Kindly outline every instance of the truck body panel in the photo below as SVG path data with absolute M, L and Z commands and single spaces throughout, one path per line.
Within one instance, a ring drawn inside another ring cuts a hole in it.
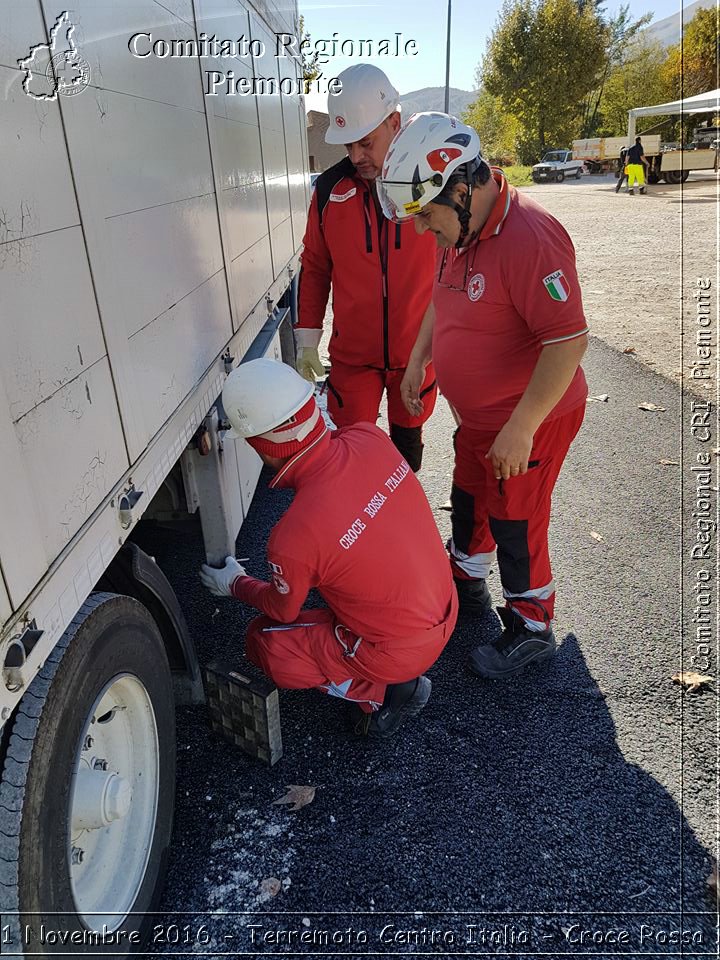
M 627 136 L 619 137 L 594 138 L 574 140 L 572 144 L 573 155 L 576 159 L 589 160 L 598 162 L 607 161 L 618 161 L 621 149 L 629 144 Z M 647 135 L 642 137 L 643 145 L 646 155 L 658 154 L 660 150 L 661 139 L 659 135 Z
M 669 171 L 692 170 L 713 170 L 717 168 L 717 152 L 713 149 L 699 149 L 689 151 L 677 150 L 663 153 L 660 169 L 662 173 Z
M 30 681 L 176 464 L 219 395 L 228 369 L 225 353 L 241 361 L 287 289 L 297 268 L 309 194 L 303 106 L 299 94 L 205 97 L 205 70 L 234 70 L 236 77 L 297 77 L 301 66 L 292 59 L 275 59 L 275 32 L 296 32 L 294 4 L 244 6 L 234 0 L 128 0 L 119 6 L 106 0 L 77 0 L 71 15 L 77 47 L 90 66 L 90 85 L 77 95 L 38 101 L 23 90 L 24 71 L 0 65 L 6 135 L 0 139 L 0 209 L 4 211 L 0 231 L 0 447 L 3 452 L 0 493 L 5 519 L 0 528 L 0 654 L 29 621 L 44 633 L 22 669 L 25 683 Z M 263 58 L 132 57 L 127 42 L 134 33 L 149 33 L 166 41 L 196 39 L 201 31 L 226 38 L 262 39 L 267 49 Z M 48 2 L 10 3 L 0 41 L 0 63 L 13 64 L 47 40 L 59 14 Z M 236 523 L 247 511 L 261 463 L 245 442 L 232 443 L 227 456 L 238 479 L 241 508 L 228 511 Z M 140 495 L 127 525 L 119 517 L 120 497 L 133 486 Z M 0 684 L 4 720 L 23 693 Z

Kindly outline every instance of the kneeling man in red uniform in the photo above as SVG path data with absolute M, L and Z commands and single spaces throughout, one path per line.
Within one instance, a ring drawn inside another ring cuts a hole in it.
M 422 674 L 437 660 L 456 624 L 458 601 L 445 551 L 426 498 L 418 480 L 389 438 L 373 424 L 360 423 L 330 433 L 315 402 L 313 387 L 288 366 L 272 359 L 258 359 L 241 365 L 229 375 L 223 390 L 223 405 L 236 437 L 244 437 L 275 472 L 271 488 L 294 488 L 294 502 L 272 530 L 266 551 L 272 579 L 269 583 L 250 577 L 236 560 L 228 556 L 224 569 L 202 568 L 201 581 L 215 595 L 232 596 L 264 612 L 248 626 L 245 654 L 281 688 L 315 688 L 354 703 L 362 732 L 377 737 L 391 736 L 405 718 L 419 713 L 430 697 L 431 681 Z M 302 607 L 311 588 L 317 588 L 330 609 L 307 610 Z

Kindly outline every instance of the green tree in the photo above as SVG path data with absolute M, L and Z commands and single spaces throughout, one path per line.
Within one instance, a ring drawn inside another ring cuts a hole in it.
M 630 45 L 625 54 L 623 62 L 612 70 L 604 87 L 600 108 L 602 123 L 598 129 L 598 135 L 621 136 L 627 131 L 628 111 L 635 107 L 657 104 L 675 98 L 674 90 L 668 82 L 666 68 L 667 54 L 660 44 L 648 42 L 641 36 Z M 658 117 L 638 118 L 638 132 L 657 123 Z
M 319 76 L 320 72 L 318 65 L 319 52 L 308 53 L 307 49 L 301 46 L 301 50 L 303 78 L 305 87 L 305 94 L 309 92 L 311 83 Z M 309 45 L 311 41 L 311 35 L 305 31 L 304 16 L 299 15 L 298 30 L 301 45 L 307 42 Z
M 484 157 L 494 164 L 503 164 L 515 159 L 516 143 L 520 131 L 517 119 L 505 111 L 499 98 L 481 89 L 477 98 L 462 115 L 462 120 L 476 129 L 480 137 Z
M 581 107 L 589 92 L 597 86 L 605 64 L 608 30 L 593 4 L 587 2 L 581 10 L 574 0 L 506 0 L 496 28 L 489 42 L 481 73 L 484 90 L 500 99 L 503 109 L 518 120 L 520 128 L 519 139 L 521 158 L 527 162 L 551 145 L 560 146 L 569 142 L 577 129 Z
M 601 122 L 600 107 L 606 84 L 613 70 L 621 64 L 629 47 L 633 44 L 641 29 L 651 21 L 653 14 L 647 14 L 633 21 L 629 13 L 629 5 L 620 6 L 618 13 L 605 21 L 607 32 L 607 44 L 605 52 L 605 61 L 597 87 L 590 92 L 583 105 L 581 129 L 581 137 L 592 137 L 597 135 Z

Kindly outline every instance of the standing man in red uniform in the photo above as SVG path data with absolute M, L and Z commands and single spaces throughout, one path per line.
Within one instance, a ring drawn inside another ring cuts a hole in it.
M 390 440 L 375 424 L 364 423 L 329 433 L 315 401 L 312 386 L 287 365 L 267 358 L 240 365 L 227 379 L 223 392 L 223 407 L 236 435 L 246 438 L 265 463 L 277 471 L 270 487 L 295 489 L 294 501 L 271 533 L 266 551 L 272 576 L 270 583 L 251 578 L 233 557 L 228 557 L 224 569 L 202 566 L 201 579 L 214 595 L 232 596 L 264 612 L 247 627 L 246 655 L 280 687 L 300 689 L 315 687 L 353 703 L 361 720 L 359 732 L 382 738 L 393 735 L 404 718 L 419 713 L 430 697 L 431 681 L 422 674 L 437 660 L 455 626 L 458 600 L 442 543 L 421 485 Z M 317 588 L 330 609 L 302 610 L 310 588 Z
M 493 679 L 513 676 L 531 662 L 551 657 L 556 647 L 552 627 L 555 593 L 547 542 L 552 490 L 570 445 L 583 420 L 587 388 L 580 362 L 586 348 L 587 331 L 572 242 L 560 223 L 527 196 L 510 187 L 500 171 L 491 171 L 481 156 L 476 131 L 443 113 L 415 114 L 392 143 L 378 186 L 385 214 L 399 220 L 414 219 L 418 233 L 433 233 L 441 250 L 432 301 L 408 364 L 402 390 L 410 411 L 420 409 L 419 385 L 431 356 L 435 363 L 440 389 L 459 414 L 461 424 L 455 439 L 450 559 L 462 604 L 479 613 L 491 603 L 485 580 L 496 551 L 505 604 L 498 610 L 504 629 L 498 641 L 475 649 L 469 663 L 479 675 Z
M 431 295 L 435 255 L 433 239 L 417 235 L 411 224 L 391 224 L 382 216 L 374 183 L 391 140 L 399 128 L 398 93 L 381 70 L 369 64 L 357 64 L 339 74 L 343 92 L 328 97 L 329 125 L 326 142 L 345 145 L 349 156 L 320 175 L 316 182 L 305 235 L 299 283 L 297 337 L 299 373 L 312 381 L 325 371 L 317 355 L 330 288 L 333 292 L 333 326 L 329 346 L 332 369 L 327 383 L 328 409 L 334 422 L 340 427 L 363 421 L 375 422 L 386 389 L 391 439 L 415 472 L 420 469 L 422 457 L 422 425 L 433 411 L 437 393 L 432 365 L 428 364 L 420 390 L 424 401 L 421 413 L 410 413 L 401 401 L 400 384 Z

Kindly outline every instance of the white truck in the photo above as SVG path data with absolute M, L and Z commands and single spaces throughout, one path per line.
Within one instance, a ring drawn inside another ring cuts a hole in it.
M 308 159 L 298 59 L 276 56 L 276 34 L 298 34 L 295 0 L 122 0 L 76 0 L 70 13 L 45 0 L 8 0 L 0 33 L 0 539 L 0 906 L 3 955 L 121 952 L 135 945 L 159 900 L 171 836 L 175 783 L 175 704 L 203 700 L 200 669 L 179 601 L 159 566 L 132 541 L 139 519 L 200 511 L 206 555 L 214 563 L 232 551 L 262 466 L 246 442 L 223 440 L 223 413 L 216 403 L 229 370 L 244 359 L 267 354 L 291 360 L 294 281 L 309 199 Z M 231 72 L 251 93 L 220 95 L 217 79 Z M 201 43 L 209 37 L 248 44 L 244 49 Z
M 553 150 L 545 153 L 540 162 L 532 167 L 532 180 L 537 183 L 546 182 L 562 183 L 568 176 L 579 180 L 583 173 L 583 163 L 574 158 L 573 152 L 568 150 Z

